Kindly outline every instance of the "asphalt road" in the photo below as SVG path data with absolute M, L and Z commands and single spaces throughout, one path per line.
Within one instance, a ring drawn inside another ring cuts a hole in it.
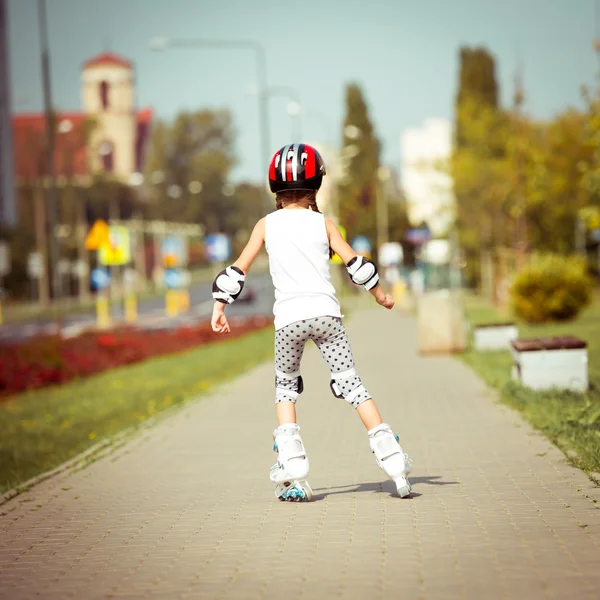
M 140 301 L 138 305 L 139 326 L 147 329 L 170 328 L 207 319 L 211 314 L 213 303 L 211 294 L 212 282 L 200 282 L 190 287 L 190 311 L 177 317 L 170 318 L 165 315 L 165 296 L 151 298 Z M 249 276 L 243 293 L 239 300 L 227 308 L 228 316 L 272 315 L 273 289 L 270 276 L 267 272 Z M 0 326 L 0 343 L 8 343 L 19 342 L 36 335 L 56 333 L 57 329 L 56 323 L 50 319 L 32 319 L 21 323 L 7 324 Z M 64 314 L 62 332 L 63 336 L 73 336 L 88 328 L 93 327 L 96 321 L 95 312 L 91 311 L 86 313 Z M 124 321 L 124 306 L 120 303 L 111 307 L 111 318 L 114 324 Z M 243 301 L 248 292 L 254 292 L 254 299 L 250 301 Z

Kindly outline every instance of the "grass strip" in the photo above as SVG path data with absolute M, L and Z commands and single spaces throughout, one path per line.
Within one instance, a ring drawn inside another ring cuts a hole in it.
M 588 342 L 588 371 L 590 387 L 587 393 L 580 394 L 562 390 L 534 391 L 510 380 L 512 358 L 509 351 L 478 352 L 471 347 L 462 357 L 489 385 L 500 390 L 502 399 L 507 404 L 519 410 L 534 427 L 542 432 L 564 452 L 576 466 L 584 470 L 596 480 L 600 477 L 600 303 L 596 300 L 594 304 L 580 314 L 576 320 L 567 323 L 532 325 L 517 321 L 520 338 L 574 335 Z M 491 304 L 479 297 L 467 296 L 465 300 L 465 308 L 468 319 L 473 326 L 483 323 L 506 321 L 506 315 L 500 315 Z
M 29 479 L 54 468 L 101 441 L 126 429 L 144 422 L 161 411 L 181 404 L 218 384 L 244 372 L 273 356 L 273 327 L 268 328 L 237 338 L 206 345 L 186 352 L 160 357 L 130 366 L 116 369 L 89 378 L 73 381 L 60 386 L 27 392 L 0 402 L 0 494 Z

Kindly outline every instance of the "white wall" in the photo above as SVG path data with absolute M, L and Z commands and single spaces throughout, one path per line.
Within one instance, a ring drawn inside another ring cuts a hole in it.
M 423 126 L 406 130 L 401 137 L 401 181 L 406 200 L 410 220 L 414 225 L 426 220 L 434 234 L 443 234 L 452 222 L 454 201 L 451 177 L 442 170 L 451 156 L 453 131 L 451 122 L 446 119 L 432 118 L 426 120 Z

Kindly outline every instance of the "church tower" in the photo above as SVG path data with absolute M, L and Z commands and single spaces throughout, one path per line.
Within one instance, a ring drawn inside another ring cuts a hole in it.
M 83 67 L 81 77 L 83 110 L 87 116 L 96 120 L 88 149 L 89 166 L 92 173 L 103 172 L 112 175 L 121 180 L 126 180 L 136 169 L 137 116 L 135 106 L 134 70 L 131 63 L 118 55 L 106 52 L 86 62 Z

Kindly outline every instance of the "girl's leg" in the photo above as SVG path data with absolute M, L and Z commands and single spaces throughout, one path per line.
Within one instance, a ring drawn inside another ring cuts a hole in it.
M 382 419 L 375 403 L 372 398 L 360 404 L 356 409 L 359 416 L 367 431 L 368 431 L 382 424 Z
M 398 494 L 402 497 L 410 495 L 410 483 L 406 476 L 412 467 L 410 461 L 403 451 L 390 426 L 383 422 L 375 403 L 364 387 L 356 372 L 353 358 L 346 332 L 340 319 L 323 317 L 314 328 L 313 339 L 319 348 L 331 371 L 332 389 L 337 396 L 342 397 L 356 409 L 368 433 L 370 447 L 376 458 L 379 465 L 396 484 Z
M 278 424 L 279 426 L 290 423 L 296 423 L 296 417 L 295 402 L 282 402 L 276 402 L 276 413 Z
M 275 360 L 276 374 L 275 378 L 276 392 L 276 414 L 279 426 L 296 422 L 296 415 L 295 404 L 297 397 L 302 391 L 302 381 L 300 375 L 300 366 L 307 335 L 304 323 L 298 322 L 287 326 L 275 332 Z
M 319 349 L 330 370 L 333 383 L 332 388 L 337 395 L 344 398 L 352 407 L 356 408 L 361 419 L 367 430 L 379 425 L 382 421 L 375 403 L 365 388 L 355 370 L 355 365 L 347 334 L 341 319 L 334 317 L 320 317 L 313 325 L 312 338 Z
M 270 469 L 270 480 L 276 484 L 275 495 L 282 500 L 311 500 L 312 492 L 306 479 L 309 472 L 309 462 L 296 420 L 295 402 L 303 387 L 299 371 L 308 328 L 304 322 L 295 323 L 276 331 L 275 339 L 276 393 L 276 411 L 278 426 L 273 433 L 274 449 L 277 453 L 277 463 Z

